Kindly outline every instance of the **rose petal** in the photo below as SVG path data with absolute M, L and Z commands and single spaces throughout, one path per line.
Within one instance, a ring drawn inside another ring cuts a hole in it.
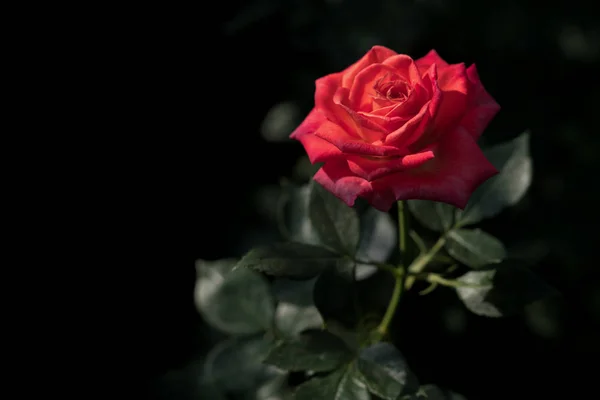
M 372 110 L 372 105 L 371 107 L 373 96 L 376 94 L 374 89 L 376 81 L 380 78 L 387 76 L 391 80 L 399 78 L 405 78 L 398 74 L 398 71 L 389 65 L 379 64 L 372 64 L 358 73 L 355 78 L 349 94 L 350 107 L 358 111 L 365 111 L 367 112 Z
M 419 70 L 422 75 L 428 71 L 432 64 L 436 64 L 439 68 L 448 66 L 447 62 L 443 60 L 435 50 L 432 50 L 423 57 L 415 61 L 415 63 Z
M 456 64 L 452 64 L 445 67 L 437 67 L 438 79 L 438 84 L 441 90 L 447 92 L 456 91 L 466 95 L 467 91 L 467 77 L 465 65 L 464 63 L 460 63 Z
M 340 87 L 341 73 L 333 73 L 320 78 L 315 81 L 316 90 L 315 91 L 315 108 L 320 109 L 324 112 L 328 111 L 332 105 L 332 100 L 335 93 L 338 87 Z M 328 115 L 325 116 L 329 117 Z
M 362 156 L 350 155 L 346 157 L 350 171 L 362 178 L 371 181 L 396 172 L 418 167 L 434 157 L 434 153 L 429 150 L 418 153 L 407 155 L 402 157 L 394 158 L 367 158 Z
M 433 118 L 433 114 L 430 110 L 431 106 L 431 101 L 429 101 L 424 104 L 416 115 L 406 122 L 399 128 L 389 134 L 385 139 L 385 144 L 401 148 L 405 148 L 416 140 L 426 129 L 418 129 L 422 126 L 425 127 Z
M 305 135 L 298 138 L 298 139 L 303 145 L 311 163 L 314 164 L 318 162 L 325 162 L 342 156 L 341 151 L 336 147 L 330 143 L 314 135 Z
M 474 139 L 477 139 L 500 109 L 498 104 L 485 89 L 481 83 L 475 64 L 472 64 L 466 71 L 468 79 L 469 87 L 467 105 L 467 112 L 460 122 L 460 126 L 464 127 Z
M 466 205 L 473 191 L 483 182 L 499 172 L 485 157 L 481 150 L 468 132 L 461 128 L 442 136 L 434 151 L 435 157 L 418 168 L 392 174 L 371 182 L 374 192 L 391 189 L 396 200 L 418 199 L 444 202 L 463 209 Z
M 386 145 L 398 147 L 407 150 L 409 146 L 417 151 L 427 146 L 421 144 L 429 134 L 430 128 L 434 122 L 443 99 L 442 92 L 437 84 L 437 69 L 434 63 L 428 72 L 427 77 L 430 81 L 431 89 L 431 99 L 422 106 L 418 113 L 401 127 L 387 136 L 385 140 Z M 414 144 L 419 142 L 419 146 Z
M 345 126 L 352 128 L 364 141 L 371 143 L 383 139 L 386 135 L 388 131 L 376 122 L 371 120 L 356 112 L 347 106 L 348 102 L 348 89 L 344 88 L 339 88 L 336 92 L 333 101 L 339 107 L 346 113 L 346 117 L 344 119 Z
M 422 85 L 427 91 L 429 97 L 433 96 L 435 92 L 440 90 L 438 79 L 438 68 L 437 64 L 432 64 L 426 72 L 422 76 Z
M 356 75 L 365 68 L 372 64 L 380 63 L 397 54 L 396 52 L 383 46 L 373 46 L 361 59 L 347 68 L 342 73 L 341 86 L 350 89 Z
M 371 156 L 394 156 L 403 155 L 403 152 L 398 148 L 381 144 L 376 142 L 372 144 L 356 138 L 347 133 L 341 126 L 329 121 L 325 121 L 315 133 L 315 135 L 333 144 L 343 152 L 349 154 L 355 154 Z
M 341 73 L 334 74 L 331 74 L 316 80 L 315 103 L 315 108 L 321 111 L 326 118 L 327 119 L 340 125 L 352 136 L 356 139 L 360 139 L 361 137 L 357 131 L 355 124 L 349 115 L 334 102 L 335 94 L 341 89 Z
M 373 113 L 358 112 L 358 114 L 368 119 L 382 127 L 388 132 L 393 131 L 397 129 L 410 119 L 413 116 L 411 115 L 404 117 L 390 117 L 383 115 L 377 115 Z
M 430 96 L 428 90 L 424 87 L 422 83 L 419 83 L 414 86 L 407 99 L 403 102 L 394 104 L 394 105 L 378 109 L 370 113 L 372 114 L 379 115 L 383 115 L 387 117 L 401 117 L 407 119 L 417 114 L 423 105 L 429 100 Z
M 353 206 L 357 197 L 367 195 L 371 190 L 370 183 L 359 177 L 353 175 L 345 161 L 341 160 L 334 160 L 326 163 L 318 170 L 313 179 L 334 195 L 343 201 L 349 206 Z
M 326 119 L 322 112 L 315 108 L 313 108 L 305 118 L 301 124 L 290 134 L 290 138 L 299 140 L 299 137 L 307 134 L 311 134 L 315 132 L 319 127 Z
M 377 192 L 373 191 L 371 183 L 362 178 L 353 175 L 349 168 L 347 163 L 341 160 L 326 163 L 318 170 L 313 179 L 349 206 L 353 206 L 358 196 L 366 199 L 374 208 L 387 213 L 395 201 L 394 193 L 389 189 L 381 189 Z
M 314 179 L 347 204 L 352 207 L 357 197 L 365 198 L 371 205 L 381 211 L 387 212 L 397 200 L 417 199 L 444 202 L 463 209 L 466 205 L 473 191 L 482 183 L 498 172 L 486 158 L 470 135 L 463 129 L 458 129 L 443 137 L 435 152 L 435 157 L 419 167 L 391 174 L 370 182 L 354 174 L 345 161 L 340 159 L 327 162 L 317 173 Z
M 387 65 L 393 68 L 397 71 L 399 75 L 405 78 L 408 78 L 409 82 L 413 85 L 420 83 L 421 80 L 419 71 L 412 58 L 406 55 L 400 55 L 395 55 L 385 60 L 382 64 Z
M 461 63 L 449 65 L 444 68 L 438 68 L 438 84 L 443 94 L 441 103 L 435 119 L 434 128 L 430 137 L 430 141 L 434 141 L 437 136 L 442 133 L 451 130 L 455 127 L 467 110 L 467 102 L 468 82 L 465 65 Z
M 300 141 L 305 149 L 311 163 L 322 162 L 338 157 L 342 155 L 341 151 L 336 147 L 330 143 L 314 135 L 314 132 L 327 120 L 319 110 L 313 109 L 307 116 L 303 122 L 295 129 L 290 136 L 290 138 Z

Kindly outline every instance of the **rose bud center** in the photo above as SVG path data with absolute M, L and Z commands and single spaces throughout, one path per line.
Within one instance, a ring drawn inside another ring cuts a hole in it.
M 375 85 L 374 89 L 376 94 L 375 98 L 385 99 L 389 101 L 398 102 L 404 101 L 408 98 L 410 91 L 410 87 L 407 81 L 402 80 L 398 80 L 383 82 L 380 79 Z

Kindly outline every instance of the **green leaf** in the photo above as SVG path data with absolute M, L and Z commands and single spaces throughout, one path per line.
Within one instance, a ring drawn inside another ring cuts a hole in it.
M 212 400 L 227 400 L 226 394 L 212 383 L 204 379 L 203 373 L 205 357 L 191 359 L 190 362 L 180 368 L 174 368 L 162 375 L 158 382 L 160 387 L 159 390 L 160 393 L 159 398 L 172 399 L 197 398 L 204 398 L 203 395 Z
M 278 329 L 281 334 L 287 337 L 293 337 L 308 329 L 314 329 L 322 327 L 324 322 L 316 306 L 301 306 L 290 303 L 279 303 L 276 309 L 275 316 L 275 322 Z
M 479 229 L 472 230 L 468 229 L 456 229 L 447 233 L 445 247 L 450 255 L 460 262 L 469 267 L 474 268 L 480 268 L 487 265 L 501 263 L 506 257 L 506 251 L 504 245 L 498 239 L 487 233 Z
M 330 269 L 322 273 L 317 279 L 314 290 L 314 302 L 324 320 L 328 321 L 331 319 L 338 321 L 347 326 L 354 326 L 358 320 L 357 310 L 355 306 L 356 294 L 356 288 L 354 278 L 354 263 L 349 259 L 344 263 L 340 263 L 336 268 Z
M 307 370 L 318 372 L 330 371 L 338 367 L 352 358 L 352 353 L 341 339 L 334 335 L 324 330 L 308 330 L 299 335 L 298 338 L 279 341 L 269 352 L 264 362 L 289 371 L 302 371 Z
M 556 290 L 544 282 L 527 268 L 511 265 L 500 265 L 494 270 L 471 271 L 462 276 L 457 280 L 472 286 L 478 285 L 482 287 L 456 287 L 457 295 L 469 310 L 478 315 L 490 317 L 500 317 L 513 315 L 521 313 L 527 305 L 550 296 L 555 296 L 559 294 Z
M 356 352 L 360 346 L 359 335 L 355 328 L 347 328 L 342 324 L 334 320 L 328 320 L 326 323 L 326 330 L 341 339 L 351 351 Z
M 310 181 L 316 173 L 321 168 L 323 164 L 322 162 L 312 163 L 307 155 L 302 155 L 297 161 L 293 168 L 292 175 L 293 178 L 298 181 Z
M 271 289 L 275 297 L 279 302 L 295 304 L 301 306 L 309 306 L 314 305 L 313 294 L 316 278 L 314 278 L 307 280 L 295 280 L 283 278 L 277 278 L 273 280 Z
M 204 362 L 202 381 L 206 384 L 212 385 L 226 393 L 252 391 L 281 376 L 284 372 L 272 366 L 261 363 L 269 350 L 270 343 L 261 336 L 255 336 L 229 339 L 218 344 L 210 350 Z
M 402 400 L 467 400 L 464 396 L 448 390 L 443 389 L 434 385 L 428 384 L 420 387 L 418 392 L 415 394 L 402 397 Z
M 391 344 L 384 342 L 380 342 L 364 349 L 360 353 L 357 362 L 358 369 L 361 373 L 368 388 L 372 393 L 387 400 L 396 400 L 402 395 L 410 394 L 416 392 L 419 386 L 416 378 L 409 369 L 405 360 L 400 351 Z
M 409 209 L 415 218 L 425 227 L 434 231 L 440 232 L 444 232 L 450 229 L 453 223 L 454 214 L 457 209 L 453 206 L 445 203 L 433 201 L 421 200 L 410 200 L 407 201 Z
M 254 208 L 258 214 L 270 223 L 277 222 L 278 214 L 279 213 L 283 195 L 280 185 L 262 185 L 256 188 L 252 197 L 252 203 Z
M 458 210 L 456 214 L 456 220 L 459 226 L 466 226 L 494 216 L 507 207 L 515 204 L 524 196 L 532 181 L 532 162 L 529 150 L 529 132 L 525 132 L 514 140 L 494 147 L 485 152 L 487 159 L 499 170 L 499 174 L 489 179 L 476 189 L 464 210 Z
M 309 199 L 309 218 L 324 245 L 346 255 L 354 255 L 359 241 L 359 218 L 355 210 L 347 205 L 330 193 L 319 184 L 313 181 L 310 192 Z
M 324 271 L 332 268 L 339 264 L 342 260 L 340 256 L 324 248 L 308 244 L 294 243 L 279 243 L 268 246 L 260 247 L 253 249 L 242 258 L 235 268 L 237 269 L 246 268 L 273 276 L 278 277 L 283 277 L 295 279 L 309 279 L 315 277 Z
M 275 323 L 280 333 L 287 337 L 293 337 L 305 330 L 313 328 L 321 328 L 324 322 L 318 310 L 314 304 L 313 297 L 313 291 L 316 279 L 312 279 L 307 281 L 297 281 L 279 278 L 275 280 L 272 286 L 272 290 L 279 302 L 275 312 Z
M 261 275 L 247 269 L 243 269 L 227 272 L 231 268 L 232 260 L 225 260 L 213 262 L 207 262 L 199 260 L 196 264 L 198 278 L 196 284 L 194 296 L 197 308 L 207 322 L 221 331 L 232 334 L 252 334 L 270 328 L 274 313 L 274 303 L 268 283 Z
M 355 284 L 358 301 L 363 311 L 363 318 L 367 313 L 378 312 L 383 312 L 388 305 L 394 289 L 394 279 L 390 279 L 390 274 L 386 271 L 378 271 L 377 273 L 364 280 L 359 281 Z M 383 317 L 382 313 L 379 318 Z
M 263 139 L 269 142 L 283 142 L 289 140 L 289 136 L 297 125 L 301 122 L 299 108 L 294 102 L 282 102 L 277 104 L 276 104 L 268 111 L 263 120 L 260 129 L 261 135 Z
M 294 399 L 297 400 L 370 400 L 371 397 L 365 385 L 362 381 L 354 363 L 351 363 L 323 377 L 315 377 L 300 385 L 296 388 Z
M 320 245 L 321 241 L 308 216 L 308 205 L 310 190 L 311 188 L 309 184 L 303 185 L 299 187 L 288 184 L 283 187 L 283 203 L 281 211 L 280 222 L 281 229 L 284 236 L 289 241 L 309 244 Z
M 291 398 L 291 391 L 287 383 L 289 376 L 285 373 L 280 373 L 273 378 L 267 381 L 256 389 L 255 393 L 249 393 L 244 396 L 244 400 L 282 400 Z M 211 400 L 214 400 L 209 397 L 201 397 Z
M 359 246 L 356 254 L 356 258 L 361 260 L 368 261 L 383 262 L 387 261 L 397 245 L 397 229 L 389 213 L 379 211 L 374 208 L 370 207 L 360 216 L 360 228 L 361 232 Z M 356 280 L 362 280 L 367 278 L 377 271 L 376 267 L 366 264 L 357 264 L 356 271 Z

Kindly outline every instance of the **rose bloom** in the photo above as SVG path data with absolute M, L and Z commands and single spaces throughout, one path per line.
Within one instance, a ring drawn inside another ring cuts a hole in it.
M 324 162 L 314 179 L 349 206 L 353 205 L 357 197 L 362 197 L 379 210 L 388 211 L 397 200 L 419 199 L 445 202 L 460 208 L 465 207 L 472 192 L 483 182 L 498 172 L 484 156 L 476 141 L 500 107 L 482 86 L 475 65 L 466 68 L 464 64 L 448 64 L 433 50 L 418 61 L 382 46 L 375 46 L 358 61 L 341 72 L 328 75 L 316 80 L 315 107 L 290 136 L 303 144 L 311 163 Z

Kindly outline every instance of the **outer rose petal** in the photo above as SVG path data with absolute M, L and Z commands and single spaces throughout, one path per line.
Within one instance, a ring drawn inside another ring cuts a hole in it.
M 321 162 L 329 160 L 342 155 L 341 151 L 336 147 L 330 143 L 314 135 L 314 133 L 326 120 L 322 113 L 314 108 L 304 120 L 294 131 L 290 136 L 293 139 L 299 140 L 303 145 L 311 163 Z
M 341 80 L 341 86 L 349 89 L 351 87 L 356 75 L 365 68 L 372 64 L 380 63 L 397 54 L 396 52 L 383 46 L 373 46 L 360 60 L 350 66 L 341 73 L 343 77 Z
M 369 158 L 361 156 L 351 155 L 346 155 L 345 158 L 348 164 L 349 169 L 355 174 L 364 179 L 371 181 L 375 180 L 379 178 L 396 172 L 418 167 L 430 160 L 434 158 L 434 153 L 430 150 L 425 151 L 396 158 Z
M 341 151 L 336 147 L 330 143 L 313 135 L 305 135 L 297 139 L 303 144 L 303 145 L 311 163 L 314 164 L 318 162 L 325 162 L 342 156 Z
M 453 64 L 443 68 L 438 67 L 438 85 L 443 93 L 442 100 L 439 110 L 435 118 L 435 123 L 433 139 L 442 132 L 453 129 L 457 124 L 462 116 L 466 113 L 467 107 L 467 96 L 469 86 L 465 66 L 462 62 L 461 64 Z
M 436 64 L 440 68 L 448 66 L 447 62 L 443 60 L 435 50 L 431 50 L 431 51 L 421 58 L 415 61 L 416 64 L 421 74 L 425 74 L 432 64 Z
M 374 144 L 368 143 L 360 139 L 357 139 L 347 133 L 343 128 L 336 124 L 326 120 L 315 133 L 316 136 L 329 142 L 334 145 L 346 154 L 355 154 L 369 156 L 395 156 L 404 155 L 402 151 L 395 147 L 383 145 L 381 142 L 375 142 Z
M 315 108 L 321 111 L 326 118 L 343 126 L 350 134 L 360 138 L 360 136 L 354 134 L 354 125 L 347 113 L 342 110 L 339 106 L 335 104 L 333 99 L 341 84 L 341 73 L 337 73 L 333 74 L 330 74 L 316 80 L 315 101 Z
M 320 125 L 326 121 L 325 117 L 320 111 L 315 108 L 313 108 L 305 118 L 301 124 L 291 133 L 290 138 L 299 140 L 301 136 L 314 133 L 318 129 Z
M 358 197 L 364 198 L 375 208 L 386 213 L 390 209 L 395 200 L 393 192 L 386 190 L 378 192 L 374 191 L 371 183 L 364 179 L 353 175 L 352 171 L 348 168 L 348 164 L 342 160 L 338 160 L 327 163 L 318 170 L 313 179 L 349 206 L 352 207 Z
M 315 108 L 320 109 L 325 112 L 328 118 L 327 112 L 331 106 L 333 97 L 336 91 L 340 87 L 341 77 L 341 73 L 333 73 L 320 78 L 315 81 L 315 86 L 316 86 L 314 99 L 315 101 Z
M 498 103 L 490 96 L 481 83 L 474 63 L 466 71 L 469 87 L 469 94 L 467 102 L 467 112 L 460 122 L 460 126 L 466 129 L 473 138 L 477 139 L 500 109 Z
M 459 128 L 442 137 L 435 152 L 435 158 L 417 168 L 391 174 L 371 182 L 355 176 L 343 160 L 335 160 L 328 162 L 319 170 L 314 179 L 351 207 L 357 197 L 363 197 L 374 207 L 381 211 L 387 212 L 397 200 L 419 199 L 444 202 L 463 209 L 466 205 L 473 191 L 483 182 L 498 173 L 494 166 L 487 160 L 471 136 L 463 129 Z
M 441 137 L 434 152 L 436 157 L 420 168 L 387 176 L 373 183 L 374 191 L 387 188 L 393 192 L 396 200 L 413 199 L 420 199 L 444 202 L 463 209 L 466 205 L 473 191 L 483 182 L 499 172 L 485 157 L 483 153 L 476 143 L 466 131 L 459 128 Z
M 364 197 L 369 194 L 372 190 L 370 183 L 364 179 L 353 175 L 349 169 L 347 163 L 343 160 L 336 160 L 324 164 L 312 178 L 330 192 L 343 201 L 349 206 L 353 206 L 357 197 Z

